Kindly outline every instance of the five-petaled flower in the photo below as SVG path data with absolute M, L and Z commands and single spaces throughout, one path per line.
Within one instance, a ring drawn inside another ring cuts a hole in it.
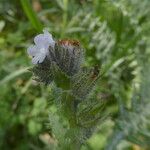
M 35 37 L 34 40 L 35 45 L 31 45 L 27 50 L 28 53 L 31 57 L 32 55 L 32 63 L 35 64 L 42 63 L 46 57 L 47 56 L 49 55 L 49 50 L 50 46 L 52 48 L 54 48 L 55 44 L 55 42 L 52 37 L 52 36 L 47 30 L 43 30 L 44 34 L 40 34 Z

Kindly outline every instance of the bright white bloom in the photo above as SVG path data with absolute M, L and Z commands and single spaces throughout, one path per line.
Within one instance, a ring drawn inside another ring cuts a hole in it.
M 27 53 L 34 58 L 32 58 L 32 63 L 35 64 L 42 63 L 44 61 L 45 57 L 49 55 L 49 47 L 50 47 L 54 48 L 55 42 L 52 37 L 52 36 L 47 30 L 43 30 L 44 34 L 40 34 L 35 37 L 34 40 L 35 45 L 31 45 L 27 50 Z

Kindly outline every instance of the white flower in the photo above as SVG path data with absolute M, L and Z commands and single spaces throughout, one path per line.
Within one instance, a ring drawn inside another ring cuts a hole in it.
M 52 37 L 52 36 L 47 30 L 43 30 L 44 34 L 40 34 L 35 37 L 34 40 L 35 45 L 31 45 L 27 50 L 27 53 L 34 58 L 32 58 L 32 63 L 35 64 L 42 63 L 44 61 L 45 57 L 49 55 L 49 47 L 52 46 L 50 47 L 54 48 L 55 42 Z

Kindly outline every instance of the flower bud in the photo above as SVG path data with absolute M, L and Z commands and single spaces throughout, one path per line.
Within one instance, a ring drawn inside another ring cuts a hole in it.
M 80 46 L 79 42 L 74 40 L 63 40 L 56 42 L 54 50 L 54 52 L 53 53 L 50 49 L 50 55 L 53 56 L 53 59 L 59 67 L 63 72 L 70 76 L 72 76 L 77 73 L 80 69 L 81 64 L 83 57 L 83 51 L 81 47 Z

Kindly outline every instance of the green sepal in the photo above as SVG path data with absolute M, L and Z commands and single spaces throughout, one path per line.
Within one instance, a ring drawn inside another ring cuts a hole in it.
M 56 85 L 58 88 L 62 88 L 64 90 L 69 90 L 70 88 L 70 80 L 69 76 L 68 76 L 63 72 L 62 72 L 56 64 L 54 61 L 52 64 L 52 71 L 54 79 L 54 81 Z

